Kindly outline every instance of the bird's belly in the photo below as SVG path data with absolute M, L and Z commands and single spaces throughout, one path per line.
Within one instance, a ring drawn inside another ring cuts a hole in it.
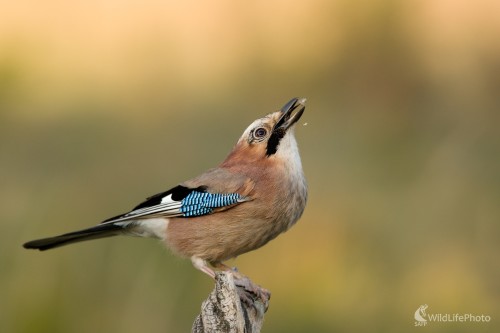
M 278 225 L 281 221 L 275 221 L 271 219 L 238 216 L 236 213 L 230 218 L 226 218 L 222 219 L 214 215 L 191 218 L 176 218 L 170 219 L 167 229 L 166 243 L 174 252 L 184 257 L 190 257 L 195 256 L 211 262 L 218 262 L 230 259 L 239 255 L 256 249 L 264 245 L 269 241 L 286 229 Z

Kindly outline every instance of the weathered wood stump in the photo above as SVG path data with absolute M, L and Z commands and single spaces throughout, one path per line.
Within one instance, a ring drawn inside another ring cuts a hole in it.
M 194 321 L 191 333 L 259 333 L 263 323 L 264 315 L 269 306 L 270 292 L 253 283 L 249 278 L 235 271 L 224 271 L 216 273 L 215 287 L 206 300 L 202 303 L 201 312 Z

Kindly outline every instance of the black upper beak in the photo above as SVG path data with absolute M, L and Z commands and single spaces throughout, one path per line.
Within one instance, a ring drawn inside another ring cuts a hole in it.
M 274 130 L 279 128 L 285 131 L 298 121 L 304 112 L 305 108 L 306 98 L 293 98 L 281 108 L 282 115 L 276 124 Z M 296 111 L 293 116 L 294 111 Z

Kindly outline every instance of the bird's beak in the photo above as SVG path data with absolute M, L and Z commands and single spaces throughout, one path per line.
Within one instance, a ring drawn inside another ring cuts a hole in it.
M 303 113 L 305 109 L 306 98 L 293 98 L 280 109 L 282 114 L 280 118 L 275 125 L 274 130 L 278 130 L 277 129 L 286 131 L 299 120 Z

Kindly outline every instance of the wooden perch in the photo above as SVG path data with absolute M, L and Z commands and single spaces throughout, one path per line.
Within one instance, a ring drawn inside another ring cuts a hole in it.
M 270 292 L 253 283 L 249 278 L 235 271 L 216 272 L 215 287 L 206 300 L 202 303 L 201 312 L 194 321 L 192 329 L 192 333 L 259 333 L 263 323 L 264 315 L 269 306 Z

